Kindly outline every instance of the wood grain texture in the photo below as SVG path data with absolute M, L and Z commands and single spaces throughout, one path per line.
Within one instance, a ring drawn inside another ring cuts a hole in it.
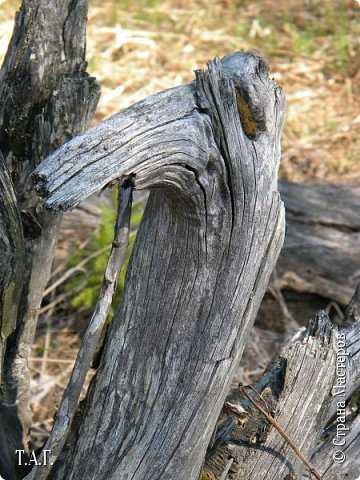
M 315 312 L 336 302 L 339 312 L 343 310 L 350 300 L 354 289 L 360 278 L 360 230 L 358 214 L 360 207 L 360 188 L 355 185 L 317 184 L 302 184 L 279 180 L 279 191 L 285 207 L 287 220 L 285 241 L 267 292 L 261 305 L 256 322 L 258 326 L 281 333 L 288 329 L 290 321 L 283 312 L 277 294 L 280 290 L 290 315 L 301 325 L 305 325 Z M 99 220 L 100 212 L 96 212 L 94 197 L 92 197 L 73 210 L 65 213 L 65 226 L 62 236 L 63 241 L 70 238 L 85 240 Z M 65 249 L 57 253 L 59 257 L 67 254 Z
M 196 479 L 217 418 L 282 244 L 284 231 L 283 209 L 277 190 L 277 172 L 280 154 L 280 139 L 284 102 L 280 89 L 269 79 L 266 65 L 257 55 L 238 53 L 209 63 L 207 70 L 196 72 L 196 82 L 148 98 L 66 144 L 46 160 L 36 171 L 35 178 L 48 206 L 55 210 L 69 208 L 119 176 L 133 175 L 136 189 L 150 188 L 151 192 L 129 267 L 121 306 L 109 329 L 101 363 L 87 401 L 76 441 L 53 478 L 126 479 Z M 238 98 L 248 109 L 238 108 Z
M 132 200 L 132 188 L 131 183 L 119 186 L 118 210 L 112 246 L 105 271 L 102 285 L 98 300 L 87 328 L 83 336 L 81 344 L 72 373 L 58 409 L 52 430 L 43 450 L 49 452 L 47 464 L 34 467 L 28 476 L 26 476 L 26 480 L 45 480 L 48 476 L 52 466 L 60 455 L 71 430 L 71 426 L 76 412 L 86 376 L 94 360 L 101 336 L 104 331 L 116 289 L 116 284 L 118 276 L 127 254 L 130 229 L 130 224 Z
M 16 327 L 18 305 L 21 292 L 21 288 L 17 288 L 17 285 L 21 284 L 21 278 L 23 274 L 24 260 L 24 243 L 21 219 L 11 180 L 0 152 L 0 246 L 1 253 L 0 260 L 0 381 L 3 376 L 2 368 L 3 366 L 3 358 L 6 348 L 6 343 L 7 339 L 14 331 Z
M 267 292 L 262 303 L 256 323 L 263 328 L 284 332 L 297 321 L 299 325 L 306 325 L 313 313 L 321 309 L 327 309 L 330 304 L 339 312 L 343 312 L 360 280 L 360 229 L 358 212 L 360 208 L 360 188 L 355 185 L 317 184 L 302 184 L 280 180 L 279 189 L 285 208 L 287 221 L 284 245 L 282 250 Z M 281 304 L 281 300 L 285 306 L 285 310 Z
M 358 213 L 360 208 L 360 186 L 354 186 L 303 184 L 299 184 L 281 181 L 279 189 L 286 207 L 287 221 L 287 233 L 284 246 L 277 268 L 279 286 L 301 292 L 312 293 L 337 302 L 345 307 L 350 301 L 355 287 L 360 280 L 360 251 L 358 247 L 360 240 L 360 217 Z
M 355 480 L 359 471 L 359 463 L 356 452 L 359 446 L 360 431 L 359 412 L 352 412 L 347 408 L 345 425 L 349 430 L 344 437 L 340 436 L 339 440 L 344 440 L 344 445 L 337 446 L 332 442 L 336 435 L 336 426 L 338 422 L 338 402 L 347 402 L 351 396 L 360 386 L 359 366 L 360 362 L 360 316 L 354 317 L 348 312 L 360 309 L 358 287 L 348 310 L 347 325 L 340 327 L 336 326 L 325 311 L 318 312 L 305 330 L 301 330 L 284 348 L 279 359 L 257 384 L 256 388 L 266 400 L 277 422 L 286 432 L 295 445 L 319 472 L 323 480 Z M 288 442 L 284 441 L 275 429 L 268 425 L 268 433 L 261 439 L 258 434 L 262 421 L 257 420 L 257 426 L 252 427 L 252 442 L 246 437 L 249 421 L 243 423 L 223 412 L 218 424 L 218 436 L 220 440 L 215 449 L 209 451 L 203 473 L 212 475 L 215 480 L 219 478 L 230 458 L 234 460 L 228 476 L 229 480 L 251 480 L 295 478 L 299 479 L 312 478 L 303 463 L 295 454 Z M 247 407 L 239 391 L 234 388 L 227 400 L 233 404 Z M 343 450 L 345 457 L 345 462 L 335 462 L 333 457 L 337 450 Z M 259 413 L 247 409 L 245 414 L 253 420 Z M 346 383 L 343 391 L 338 387 L 345 372 Z M 226 421 L 227 427 L 226 435 L 223 435 L 223 426 Z M 279 361 L 283 361 L 284 371 L 279 368 Z M 340 337 L 344 342 L 344 346 L 339 343 Z M 341 348 L 347 353 L 344 357 Z
M 327 441 L 322 443 L 312 456 L 312 461 L 322 471 L 322 480 L 355 480 L 359 479 L 360 465 L 359 451 L 360 447 L 360 416 L 358 415 L 354 418 L 348 418 L 347 423 L 349 430 L 346 434 L 345 442 L 344 446 L 338 448 L 334 446 L 333 441 L 336 437 L 334 430 L 330 433 Z M 344 457 L 336 453 L 339 449 L 344 455 Z M 338 461 L 334 461 L 334 456 Z M 304 476 L 304 480 L 308 477 Z
M 316 448 L 312 455 L 312 461 L 322 472 L 323 480 L 357 480 L 360 472 L 360 459 L 359 455 L 360 443 L 360 417 L 359 410 L 351 411 L 348 405 L 346 412 L 346 419 L 344 423 L 346 430 L 344 435 L 338 435 L 336 425 L 344 422 L 339 422 L 342 406 L 337 402 L 348 402 L 354 392 L 357 399 L 360 386 L 360 285 L 359 285 L 347 309 L 345 318 L 346 326 L 340 330 L 344 335 L 346 345 L 344 349 L 347 354 L 345 365 L 345 372 L 346 384 L 344 390 L 338 388 L 334 389 L 328 410 L 327 425 L 322 440 Z M 343 365 L 341 356 L 343 352 L 339 349 L 338 364 Z M 343 368 L 338 371 L 338 379 L 342 375 Z M 336 384 L 341 383 L 337 380 Z
M 18 306 L 22 290 L 20 286 L 23 274 L 25 250 L 21 218 L 11 181 L 0 151 L 0 280 L 0 384 L 4 376 L 3 365 L 9 337 L 14 333 L 17 321 Z M 6 448 L 0 448 L 2 469 L 0 473 L 8 478 L 14 478 L 13 459 L 13 453 L 18 445 L 15 439 L 21 438 L 22 432 L 21 424 L 17 417 L 15 405 L 5 408 L 0 405 L 0 445 L 6 445 Z
M 87 76 L 85 57 L 87 10 L 87 0 L 65 0 L 61 2 L 42 0 L 24 0 L 19 11 L 16 15 L 14 30 L 0 73 L 0 96 L 2 100 L 0 107 L 0 136 L 3 152 L 17 192 L 24 195 L 29 176 L 44 157 L 74 135 L 80 133 L 86 126 L 95 108 L 99 94 L 99 88 L 94 78 Z
M 360 187 L 352 185 L 322 184 L 302 184 L 279 180 L 279 192 L 284 203 L 287 219 L 285 241 L 276 266 L 276 272 L 273 276 L 261 306 L 256 323 L 266 329 L 282 333 L 292 326 L 281 307 L 277 293 L 280 291 L 289 313 L 301 325 L 305 325 L 312 316 L 314 312 L 325 308 L 331 303 L 337 303 L 339 311 L 343 310 L 350 300 L 354 289 L 360 278 L 360 230 L 358 214 L 360 207 Z M 94 196 L 84 202 L 78 208 L 65 213 L 66 227 L 62 235 L 63 239 L 72 238 L 84 239 L 95 226 L 100 214 L 94 211 Z

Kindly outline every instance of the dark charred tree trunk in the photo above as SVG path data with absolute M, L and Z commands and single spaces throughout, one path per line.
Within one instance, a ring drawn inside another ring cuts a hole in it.
M 28 361 L 37 323 L 38 311 L 51 268 L 58 227 L 61 220 L 61 215 L 53 215 L 42 209 L 31 188 L 30 175 L 34 169 L 44 158 L 70 138 L 85 129 L 95 109 L 99 95 L 99 88 L 94 79 L 87 75 L 85 58 L 87 2 L 83 0 L 65 0 L 61 2 L 37 0 L 24 0 L 16 18 L 13 35 L 0 74 L 0 150 L 4 158 L 1 162 L 0 183 L 0 239 L 1 249 L 0 278 L 0 361 L 1 383 L 0 406 L 0 473 L 7 478 L 16 478 L 15 466 L 15 449 L 26 448 L 28 431 L 31 421 L 29 406 L 29 378 Z

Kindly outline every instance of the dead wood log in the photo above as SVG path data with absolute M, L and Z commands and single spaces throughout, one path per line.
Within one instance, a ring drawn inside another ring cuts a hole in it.
M 109 328 L 100 366 L 91 387 L 73 446 L 66 453 L 64 461 L 51 478 L 142 479 L 197 479 L 213 429 L 282 244 L 284 222 L 282 205 L 277 190 L 277 172 L 280 153 L 280 135 L 284 106 L 282 91 L 269 78 L 265 63 L 257 55 L 238 53 L 210 63 L 207 70 L 196 72 L 196 82 L 152 96 L 69 142 L 48 158 L 36 171 L 35 180 L 50 209 L 61 210 L 71 207 L 117 178 L 132 175 L 137 189 L 149 188 L 151 192 L 127 274 L 126 285 L 120 309 Z
M 337 382 L 338 386 L 333 390 L 333 397 L 328 410 L 328 422 L 321 441 L 312 455 L 312 461 L 322 473 L 323 480 L 358 480 L 360 472 L 360 420 L 359 403 L 360 381 L 360 285 L 359 285 L 352 300 L 346 309 L 344 320 L 347 326 L 342 331 L 347 346 L 342 349 L 349 353 L 344 362 L 341 356 L 343 351 L 338 352 L 338 361 L 339 367 Z M 342 405 L 346 401 L 346 422 L 342 421 L 340 417 L 344 415 Z M 345 386 L 340 381 L 344 363 L 345 363 Z M 349 400 L 354 396 L 356 410 L 351 410 Z M 344 424 L 344 430 L 340 425 Z
M 0 444 L 0 474 L 9 478 L 18 478 L 13 465 L 5 460 L 11 458 L 15 465 L 16 458 L 14 446 L 26 449 L 27 435 L 31 417 L 29 406 L 29 367 L 28 363 L 44 289 L 49 278 L 58 228 L 61 217 L 42 210 L 29 181 L 31 173 L 41 160 L 74 135 L 84 130 L 95 109 L 99 94 L 99 88 L 94 79 L 87 75 L 85 57 L 85 36 L 87 4 L 86 0 L 65 0 L 61 2 L 40 0 L 23 0 L 20 10 L 16 16 L 14 31 L 0 74 L 0 149 L 3 153 L 5 166 L 2 171 L 1 196 L 13 190 L 16 201 L 6 202 L 0 205 L 2 222 L 11 216 L 17 222 L 10 225 L 11 232 L 6 233 L 8 242 L 12 241 L 11 252 L 4 258 L 18 258 L 19 247 L 14 244 L 15 236 L 22 243 L 21 248 L 26 252 L 21 263 L 21 275 L 9 272 L 16 280 L 11 287 L 15 293 L 13 308 L 5 320 L 1 319 L 0 349 L 3 353 L 0 403 L 1 409 L 0 430 L 4 435 Z M 0 299 L 10 295 L 7 280 L 1 284 Z M 9 421 L 11 415 L 20 422 L 20 428 L 15 428 L 15 424 Z
M 276 421 L 288 435 L 295 445 L 317 470 L 323 480 L 356 479 L 359 472 L 358 450 L 360 439 L 359 409 L 355 412 L 346 406 L 353 392 L 360 388 L 359 366 L 360 362 L 360 300 L 358 288 L 348 309 L 345 326 L 339 327 L 333 323 L 325 311 L 320 311 L 310 322 L 306 330 L 302 330 L 284 348 L 280 357 L 254 388 L 262 395 Z M 233 406 L 230 415 L 225 408 L 220 418 L 214 437 L 216 443 L 208 452 L 202 478 L 219 479 L 229 460 L 233 460 L 228 476 L 228 480 L 268 480 L 314 478 L 291 447 L 254 407 L 248 404 L 238 387 L 234 387 L 227 400 Z M 254 394 L 254 399 L 263 406 L 263 401 Z M 234 414 L 236 405 L 240 413 Z
M 281 181 L 278 186 L 286 211 L 287 224 L 285 240 L 269 290 L 262 304 L 257 322 L 260 325 L 282 330 L 289 321 L 284 316 L 278 301 L 272 293 L 281 291 L 290 315 L 301 324 L 305 324 L 314 311 L 336 302 L 341 310 L 350 302 L 353 291 L 360 279 L 360 251 L 359 247 L 360 237 L 360 187 L 355 185 L 303 184 Z
M 346 433 L 345 444 L 338 447 L 333 442 L 339 443 L 343 441 L 343 438 L 338 439 L 335 426 L 328 430 L 326 441 L 323 441 L 315 451 L 310 461 L 322 472 L 322 480 L 359 480 L 360 460 L 359 454 L 360 448 L 360 414 L 354 416 L 348 415 L 346 428 L 350 428 Z M 304 480 L 309 477 L 303 476 Z
M 16 325 L 18 304 L 21 293 L 20 285 L 24 267 L 24 246 L 23 233 L 21 219 L 17 205 L 17 200 L 13 190 L 11 180 L 6 167 L 0 151 L 0 206 L 0 242 L 1 247 L 0 264 L 0 380 L 3 376 L 2 368 L 7 339 L 15 329 Z

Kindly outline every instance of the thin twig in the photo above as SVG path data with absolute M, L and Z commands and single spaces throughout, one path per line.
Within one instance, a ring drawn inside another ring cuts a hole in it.
M 329 315 L 330 313 L 332 308 L 335 310 L 341 320 L 343 320 L 345 316 L 338 303 L 334 301 L 330 302 L 329 302 L 326 307 L 325 310 Z
M 32 366 L 30 368 L 31 371 L 36 372 L 39 376 L 40 384 L 36 387 L 38 391 L 32 395 L 31 401 L 31 405 L 35 405 L 40 403 L 49 394 L 52 389 L 56 386 L 62 389 L 65 387 L 61 381 L 67 379 L 72 369 L 72 365 L 69 365 L 66 369 L 62 371 L 62 373 L 55 377 L 51 375 L 47 381 L 41 376 L 42 374 L 40 370 Z
M 78 286 L 71 291 L 64 293 L 61 294 L 56 296 L 55 300 L 50 303 L 39 309 L 39 315 L 43 314 L 51 310 L 53 311 L 57 305 L 61 304 L 62 302 L 71 297 L 76 293 L 79 291 L 83 290 L 83 289 L 86 285 L 87 281 L 85 276 L 85 281 L 81 282 Z
M 44 292 L 43 297 L 45 297 L 52 292 L 69 278 L 76 273 L 83 270 L 83 266 L 93 259 L 99 256 L 107 251 L 111 248 L 111 244 L 106 246 L 94 252 L 81 261 L 75 266 L 69 269 L 65 272 L 63 276 L 62 276 L 47 288 Z
M 44 346 L 41 368 L 41 375 L 45 375 L 47 366 L 46 361 L 48 357 L 51 341 L 51 337 L 52 333 L 51 328 L 51 318 L 53 310 L 52 305 L 48 310 L 48 312 L 46 316 L 46 330 Z
M 309 462 L 290 438 L 285 431 L 273 417 L 265 410 L 254 400 L 247 394 L 244 387 L 240 387 L 242 392 L 258 411 L 260 411 L 266 418 L 269 422 L 279 433 L 289 445 L 297 456 L 304 464 L 310 472 L 317 480 L 321 480 L 321 476 L 316 470 Z
M 66 270 L 68 265 L 66 260 L 65 262 L 60 263 L 52 272 L 49 280 L 51 280 L 56 277 L 65 270 Z M 91 238 L 91 236 L 90 236 L 82 242 L 77 246 L 77 249 L 80 251 L 84 250 L 86 246 L 89 242 Z
M 278 303 L 281 311 L 283 315 L 288 322 L 287 328 L 289 329 L 293 328 L 296 329 L 299 327 L 298 323 L 293 316 L 288 308 L 286 301 L 281 290 L 281 289 L 276 268 L 273 273 L 273 281 L 268 289 Z
M 132 186 L 127 180 L 119 190 L 119 202 L 114 239 L 109 257 L 99 298 L 95 307 L 94 312 L 81 344 L 69 382 L 64 392 L 52 431 L 43 450 L 50 451 L 49 461 L 40 467 L 34 466 L 33 470 L 26 476 L 26 480 L 45 480 L 62 450 L 70 430 L 86 375 L 92 363 L 101 334 L 109 312 L 116 287 L 116 279 L 126 257 L 130 227 L 132 196 Z
M 46 363 L 54 363 L 59 364 L 57 363 L 69 364 L 73 364 L 75 363 L 75 359 L 71 359 L 67 360 L 68 359 L 52 358 L 46 358 L 44 361 L 44 358 L 42 357 L 30 357 L 29 360 L 33 362 L 41 362 L 45 361 Z
M 252 389 L 251 390 L 263 401 L 263 402 L 268 411 L 269 413 L 270 411 L 270 409 L 266 401 L 262 396 L 256 389 L 253 385 L 249 385 L 245 387 Z
M 101 255 L 110 249 L 112 245 L 108 245 L 101 248 L 91 254 L 82 260 L 76 265 L 74 267 L 70 268 L 57 280 L 46 288 L 43 294 L 43 298 L 44 298 L 54 291 L 57 288 L 75 274 L 80 272 L 84 272 L 84 267 L 87 263 Z M 50 278 L 54 278 L 54 276 L 64 270 L 66 264 L 55 270 Z M 135 231 L 129 233 L 129 239 L 133 238 L 138 233 Z M 84 248 L 88 240 L 79 247 L 80 249 Z M 140 202 L 133 203 L 133 207 L 136 207 Z M 42 309 L 38 313 L 43 313 Z

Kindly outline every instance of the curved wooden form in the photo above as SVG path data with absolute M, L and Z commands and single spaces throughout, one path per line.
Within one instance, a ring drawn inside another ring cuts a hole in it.
M 284 107 L 284 98 L 280 89 L 269 77 L 266 65 L 259 56 L 249 53 L 237 53 L 209 63 L 207 70 L 196 72 L 196 82 L 148 98 L 67 143 L 40 165 L 35 174 L 38 189 L 46 199 L 47 207 L 57 210 L 67 209 L 119 177 L 133 176 L 136 189 L 150 188 L 151 192 L 128 271 L 125 290 L 120 308 L 109 329 L 100 365 L 86 402 L 74 446 L 66 454 L 52 478 L 127 479 L 167 479 L 192 480 L 198 477 L 210 437 L 281 247 L 284 233 L 284 212 L 277 188 L 277 173 L 280 156 L 280 137 Z

